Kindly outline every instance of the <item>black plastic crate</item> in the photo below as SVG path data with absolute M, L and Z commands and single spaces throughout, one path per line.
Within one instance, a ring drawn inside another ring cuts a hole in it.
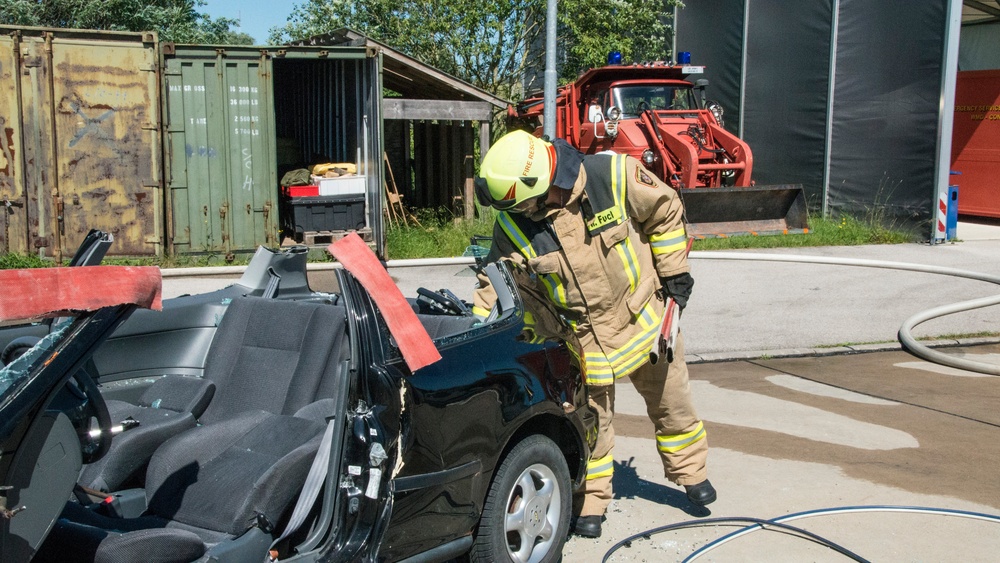
M 303 233 L 314 231 L 337 231 L 360 230 L 366 228 L 365 201 L 365 195 L 355 196 L 333 196 L 295 197 L 287 198 L 287 204 L 290 211 L 288 224 L 289 230 L 294 231 L 296 238 L 301 239 Z

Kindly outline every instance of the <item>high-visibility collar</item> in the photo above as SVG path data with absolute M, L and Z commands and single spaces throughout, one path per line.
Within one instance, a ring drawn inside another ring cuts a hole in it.
M 595 235 L 626 220 L 626 161 L 624 155 L 611 155 L 603 154 L 586 156 L 583 163 L 587 174 L 587 181 L 584 188 L 588 201 L 581 207 L 589 234 Z

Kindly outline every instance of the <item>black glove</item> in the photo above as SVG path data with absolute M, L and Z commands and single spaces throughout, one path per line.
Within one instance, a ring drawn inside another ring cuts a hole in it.
M 684 273 L 673 276 L 660 278 L 660 282 L 667 296 L 672 297 L 682 311 L 685 308 L 694 286 L 694 280 L 690 273 Z

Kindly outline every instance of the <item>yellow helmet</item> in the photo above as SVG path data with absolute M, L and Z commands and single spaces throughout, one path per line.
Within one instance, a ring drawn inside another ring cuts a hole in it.
M 482 161 L 479 174 L 475 179 L 476 196 L 480 204 L 502 210 L 508 210 L 526 200 L 546 194 L 552 180 L 555 163 L 555 151 L 553 145 L 524 131 L 518 130 L 504 135 L 491 147 Z

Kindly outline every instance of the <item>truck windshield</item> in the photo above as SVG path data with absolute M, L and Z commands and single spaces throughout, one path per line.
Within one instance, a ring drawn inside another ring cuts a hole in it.
M 624 118 L 637 118 L 643 109 L 660 110 L 684 110 L 697 109 L 695 98 L 691 87 L 685 86 L 657 85 L 617 86 L 611 90 L 611 99 L 609 105 L 615 105 L 621 109 Z

